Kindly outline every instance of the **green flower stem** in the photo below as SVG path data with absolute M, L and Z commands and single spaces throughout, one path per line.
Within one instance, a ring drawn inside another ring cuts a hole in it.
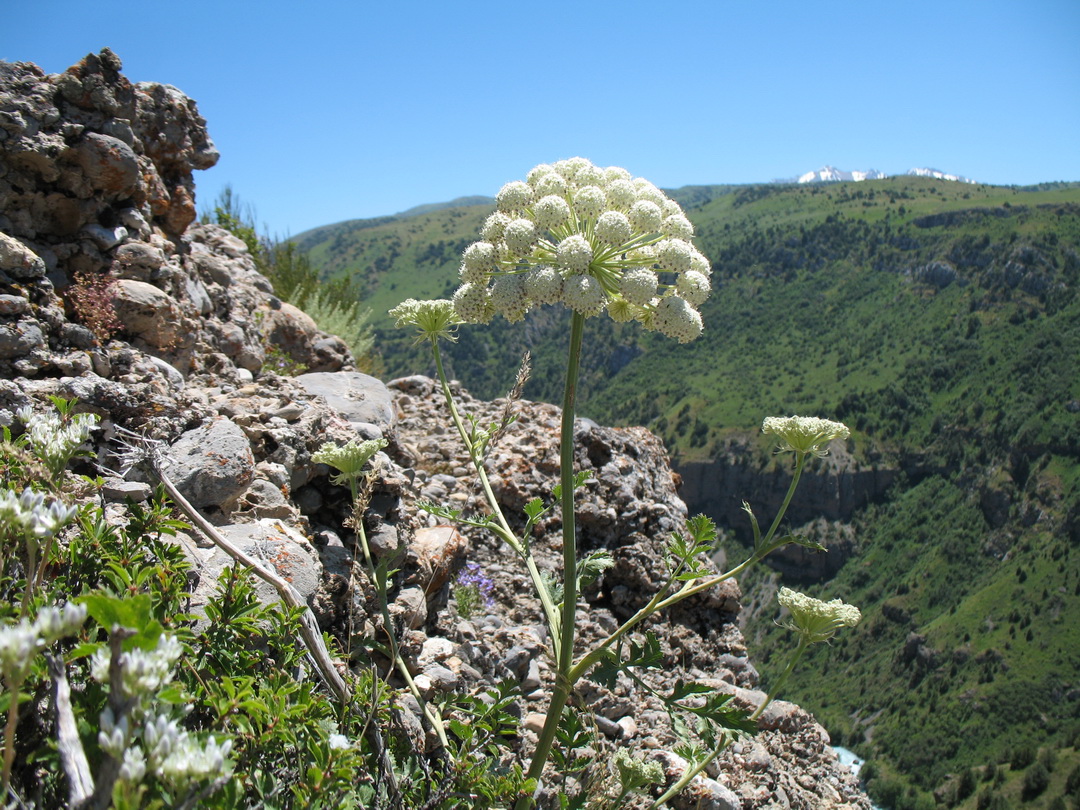
M 678 780 L 661 796 L 650 805 L 649 810 L 657 810 L 680 792 L 700 773 L 713 761 L 718 757 L 731 742 L 731 738 L 723 734 L 716 747 L 698 763 L 688 768 Z
M 465 444 L 484 491 L 487 502 L 499 524 L 496 532 L 525 562 L 535 589 L 540 597 L 550 633 L 553 639 L 561 636 L 559 614 L 556 606 L 552 600 L 535 561 L 526 546 L 515 535 L 504 515 L 491 487 L 490 482 L 483 464 L 483 459 L 479 457 L 454 401 L 444 369 L 437 339 L 433 338 L 431 342 L 436 365 L 437 373 L 452 420 L 462 440 Z
M 574 682 L 571 678 L 577 603 L 577 566 L 576 559 L 574 469 L 574 431 L 576 394 L 585 316 L 576 312 L 572 315 L 569 353 L 563 404 L 560 447 L 561 465 L 561 496 L 564 572 L 563 581 L 564 597 L 560 635 L 552 642 L 558 644 L 555 657 L 556 677 L 550 705 L 527 775 L 539 783 L 553 744 L 563 710 L 569 698 Z M 533 804 L 531 797 L 524 797 L 516 804 L 516 810 L 528 810 Z
M 809 646 L 809 641 L 805 636 L 800 635 L 798 646 L 792 655 L 787 666 L 774 685 L 763 702 L 754 712 L 750 717 L 751 720 L 757 720 L 779 692 L 786 682 L 797 664 L 805 653 Z
M 724 735 L 713 750 L 697 764 L 686 770 L 682 776 L 659 798 L 650 806 L 650 810 L 657 810 L 686 787 L 692 780 L 723 752 L 731 740 L 728 736 Z M 789 660 L 788 665 L 762 703 L 750 716 L 750 720 L 757 720 L 764 711 L 770 704 L 784 685 L 808 647 L 809 643 L 805 637 L 800 636 L 799 644 Z
M 393 627 L 389 609 L 388 595 L 385 578 L 379 577 L 362 522 L 362 515 L 357 514 L 355 518 L 357 534 L 360 540 L 370 580 L 376 588 L 385 630 L 389 643 L 392 660 L 405 681 L 412 695 L 416 699 L 428 721 L 435 730 L 444 749 L 449 750 L 449 743 L 441 716 L 432 711 L 413 679 L 400 653 L 400 648 Z M 359 493 L 355 475 L 349 481 L 353 505 L 357 504 Z
M 796 452 L 796 465 L 794 474 L 781 507 L 770 527 L 766 535 L 758 545 L 758 549 L 764 549 L 760 555 L 763 556 L 774 550 L 775 546 L 770 547 L 769 545 L 779 526 L 789 506 L 790 502 L 797 487 L 807 459 L 807 453 Z

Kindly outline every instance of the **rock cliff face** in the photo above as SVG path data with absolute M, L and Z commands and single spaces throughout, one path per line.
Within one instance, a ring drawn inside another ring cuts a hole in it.
M 60 75 L 44 75 L 35 65 L 0 63 L 0 424 L 12 425 L 19 407 L 45 408 L 50 395 L 79 399 L 79 408 L 102 416 L 94 447 L 102 469 L 117 469 L 116 429 L 135 430 L 169 445 L 167 472 L 187 498 L 240 547 L 277 568 L 305 597 L 324 628 L 345 640 L 372 638 L 380 621 L 362 574 L 352 571 L 355 537 L 344 528 L 348 496 L 310 456 L 323 443 L 385 436 L 390 445 L 374 459 L 377 475 L 364 522 L 376 555 L 407 551 L 391 611 L 421 688 L 432 693 L 483 688 L 508 675 L 519 679 L 526 732 L 517 744 L 530 749 L 550 682 L 545 633 L 523 569 L 492 536 L 445 527 L 415 507 L 422 498 L 467 508 L 480 502 L 459 441 L 446 427 L 445 406 L 433 380 L 418 376 L 384 383 L 355 371 L 343 343 L 318 331 L 307 316 L 277 299 L 239 240 L 216 226 L 195 225 L 193 170 L 211 166 L 218 157 L 194 102 L 169 85 L 131 84 L 120 74 L 120 61 L 106 49 Z M 579 499 L 580 545 L 611 550 L 617 562 L 587 594 L 580 635 L 588 641 L 604 636 L 651 595 L 663 568 L 659 539 L 680 528 L 687 514 L 661 443 L 644 429 L 609 429 L 583 421 L 578 426 L 576 465 L 595 474 Z M 779 701 L 763 717 L 761 734 L 736 746 L 676 804 L 681 807 L 869 807 L 850 772 L 838 765 L 824 730 L 797 706 Z M 658 688 L 690 677 L 711 683 L 749 706 L 764 699 L 736 621 L 740 608 L 738 587 L 730 582 L 651 624 L 663 642 L 665 665 Z M 558 408 L 522 401 L 518 418 L 488 460 L 494 489 L 511 516 L 533 497 L 547 497 L 558 474 Z M 581 694 L 606 740 L 653 752 L 673 769 L 673 734 L 661 706 L 627 680 L 611 692 L 585 681 Z M 449 580 L 467 559 L 495 581 L 495 605 L 471 621 L 460 620 L 448 604 Z M 192 606 L 197 610 L 226 558 L 196 535 L 179 535 L 199 579 Z M 557 518 L 537 527 L 533 541 L 540 567 L 559 568 Z M 263 366 L 269 345 L 278 346 L 312 371 L 295 378 L 281 377 Z M 113 503 L 146 496 L 146 484 L 111 476 L 102 492 Z M 484 419 L 503 408 L 459 392 L 462 409 Z M 419 746 L 426 743 L 418 718 L 412 718 Z

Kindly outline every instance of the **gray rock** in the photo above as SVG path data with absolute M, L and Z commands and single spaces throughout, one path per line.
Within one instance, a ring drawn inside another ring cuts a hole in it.
M 145 501 L 150 496 L 151 490 L 150 485 L 141 482 L 125 481 L 121 479 L 111 478 L 105 480 L 101 491 L 105 498 L 111 501 L 123 502 L 128 499 L 137 502 Z
M 25 356 L 36 350 L 44 349 L 47 344 L 37 321 L 25 320 L 15 324 L 5 325 L 0 325 L 0 359 L 11 359 Z
M 242 429 L 226 418 L 218 417 L 201 427 L 185 432 L 169 451 L 170 460 L 165 467 L 165 471 L 188 500 L 197 508 L 223 505 L 238 497 L 252 481 L 255 463 L 249 442 Z
M 349 422 L 375 424 L 383 431 L 394 425 L 395 414 L 390 393 L 385 384 L 376 378 L 359 372 L 319 372 L 300 375 L 295 378 L 310 394 L 324 397 L 331 408 Z
M 16 279 L 27 280 L 45 277 L 46 267 L 44 262 L 39 256 L 16 239 L 0 231 L 0 270 Z
M 0 296 L 0 316 L 8 316 L 24 314 L 30 311 L 30 304 L 29 300 L 22 296 L 5 294 Z
M 181 330 L 179 309 L 175 300 L 165 292 L 148 283 L 134 280 L 122 279 L 115 285 L 114 304 L 118 318 L 127 331 L 137 335 L 155 348 L 166 349 L 173 345 L 178 338 Z
M 127 229 L 122 226 L 118 226 L 111 228 L 107 228 L 98 224 L 88 224 L 81 231 L 93 240 L 97 247 L 104 251 L 109 250 L 118 245 L 126 239 L 128 235 Z
M 132 196 L 141 181 L 138 160 L 132 148 L 121 140 L 112 136 L 92 132 L 84 135 L 82 143 L 77 147 L 76 160 L 94 189 L 119 198 Z
M 257 523 L 226 525 L 218 528 L 220 532 L 240 549 L 260 561 L 264 568 L 275 571 L 290 584 L 307 604 L 311 605 L 318 590 L 322 568 L 317 555 L 300 533 L 275 520 L 263 520 Z M 199 614 L 216 587 L 217 579 L 225 568 L 237 564 L 227 552 L 215 546 L 201 553 L 196 566 L 201 581 L 193 594 L 192 605 L 194 611 Z M 278 593 L 272 585 L 255 577 L 256 591 L 263 604 L 272 604 L 279 601 Z

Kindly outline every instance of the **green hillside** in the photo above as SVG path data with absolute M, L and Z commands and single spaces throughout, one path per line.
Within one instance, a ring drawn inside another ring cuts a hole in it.
M 800 413 L 843 419 L 854 431 L 850 448 L 859 467 L 888 473 L 895 482 L 837 519 L 854 530 L 855 548 L 831 581 L 807 586 L 816 595 L 839 596 L 864 608 L 864 622 L 806 668 L 825 675 L 804 682 L 793 678 L 790 696 L 813 710 L 840 741 L 873 760 L 871 789 L 891 807 L 925 806 L 935 788 L 949 805 L 964 799 L 953 790 L 961 773 L 992 773 L 979 807 L 995 800 L 1049 807 L 1069 790 L 1080 728 L 1080 273 L 1080 183 L 1017 189 L 900 177 L 886 180 L 807 186 L 690 187 L 675 191 L 697 229 L 696 245 L 713 261 L 715 294 L 701 308 L 706 332 L 689 347 L 599 318 L 589 325 L 579 411 L 601 422 L 646 424 L 663 436 L 678 465 L 724 458 L 744 446 L 765 481 L 776 465 L 755 430 L 764 415 Z M 406 297 L 445 297 L 456 287 L 457 262 L 491 207 L 479 205 L 321 228 L 298 242 L 329 275 L 357 275 L 372 308 L 388 377 L 428 370 L 428 358 L 378 316 Z M 497 396 L 511 383 L 521 349 L 533 350 L 535 371 L 525 396 L 558 401 L 566 320 L 550 308 L 518 325 L 463 329 L 449 356 L 453 371 L 476 395 Z M 771 603 L 752 614 L 747 633 L 763 663 L 787 649 Z M 1016 787 L 1041 760 L 1016 753 L 1041 747 L 1056 759 L 1047 789 L 1035 793 Z M 773 588 L 769 575 L 743 580 L 748 605 L 757 606 Z M 745 527 L 728 524 L 732 543 Z

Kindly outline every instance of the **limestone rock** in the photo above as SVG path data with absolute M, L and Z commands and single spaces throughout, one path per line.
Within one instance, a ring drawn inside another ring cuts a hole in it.
M 235 499 L 252 482 L 255 463 L 247 437 L 239 427 L 225 417 L 218 417 L 206 425 L 184 433 L 169 449 L 169 462 L 164 469 L 184 495 L 195 507 L 221 506 Z
M 359 372 L 319 372 L 299 375 L 296 379 L 310 394 L 324 397 L 331 408 L 349 422 L 374 424 L 385 430 L 394 425 L 395 415 L 388 387 L 378 379 Z

